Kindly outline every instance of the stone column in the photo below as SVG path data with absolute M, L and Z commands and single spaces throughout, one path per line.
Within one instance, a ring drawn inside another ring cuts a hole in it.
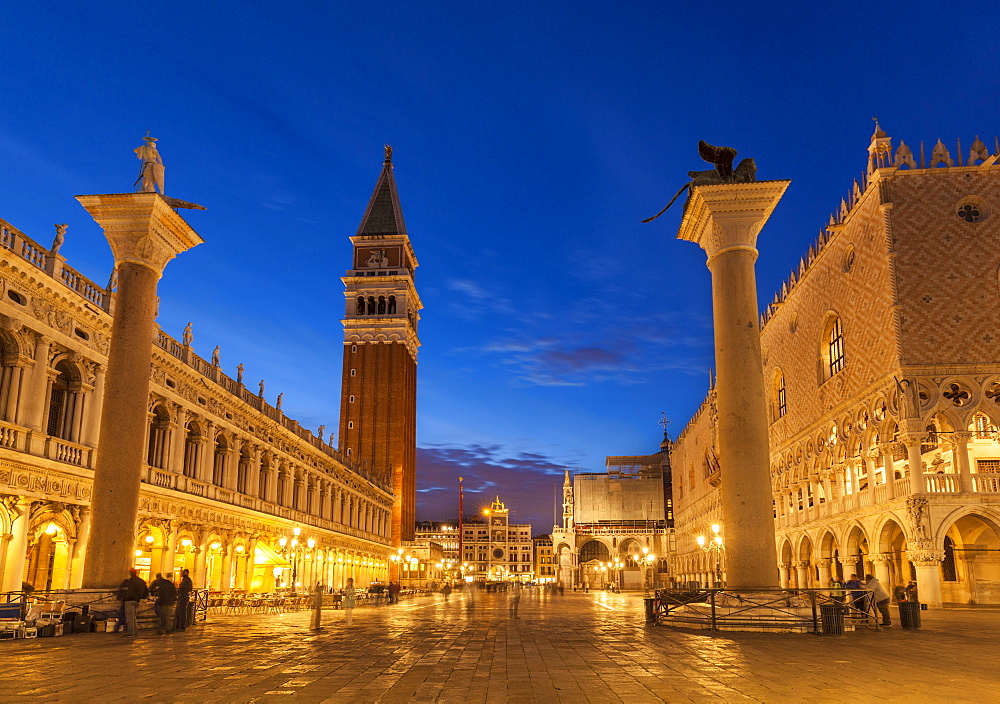
M 914 565 L 917 579 L 919 602 L 926 603 L 930 606 L 941 607 L 942 601 L 940 579 L 940 565 L 944 558 L 944 551 L 925 550 L 917 552 L 909 553 L 908 557 Z
M 20 499 L 11 509 L 12 513 L 19 514 L 12 524 L 11 537 L 7 544 L 6 556 L 4 564 L 2 591 L 20 591 L 23 580 L 28 540 L 28 531 L 32 501 L 25 499 Z
M 786 589 L 790 588 L 790 563 L 780 563 L 779 568 L 779 588 Z
M 175 568 L 177 540 L 178 540 L 177 527 L 173 522 L 167 522 L 165 526 L 166 538 L 165 542 L 162 548 L 161 563 L 161 568 L 165 576 L 167 572 L 174 572 Z M 174 574 L 175 581 L 179 581 L 180 574 Z
M 157 284 L 165 266 L 173 257 L 203 241 L 160 195 L 155 193 L 77 196 L 79 201 L 103 229 L 112 249 L 118 271 L 118 282 L 101 421 L 100 436 L 115 441 L 101 443 L 95 466 L 92 505 L 93 516 L 83 586 L 87 588 L 107 588 L 117 586 L 132 563 L 141 478 L 144 462 L 143 449 L 147 434 L 146 428 Z
M 797 588 L 802 589 L 810 588 L 810 561 L 797 561 L 795 564 L 796 570 Z
M 171 442 L 171 454 L 166 468 L 180 475 L 183 474 L 186 445 L 186 432 L 187 410 L 180 406 L 176 406 L 176 427 L 173 428 Z
M 910 471 L 910 486 L 912 494 L 920 494 L 925 492 L 925 481 L 922 463 L 922 454 L 920 450 L 921 445 L 922 435 L 917 433 L 909 432 L 910 433 L 900 435 L 900 440 L 905 445 L 907 452 Z
M 232 582 L 233 554 L 233 549 L 228 543 L 222 547 L 222 565 L 220 583 L 219 587 L 220 591 L 230 591 Z
M 891 571 L 890 567 L 894 556 L 890 553 L 879 553 L 871 556 L 874 564 L 875 576 L 883 586 L 887 592 L 891 593 Z
M 692 188 L 677 238 L 697 242 L 707 252 L 707 263 L 711 273 L 716 357 L 719 458 L 721 469 L 721 498 L 725 534 L 728 580 L 734 588 L 774 587 L 778 581 L 770 477 L 766 391 L 762 371 L 758 302 L 754 266 L 758 254 L 755 245 L 758 234 L 787 187 L 790 181 L 764 181 L 701 186 Z
M 83 580 L 83 572 L 86 559 L 86 547 L 88 543 L 91 525 L 91 511 L 89 507 L 82 506 L 79 510 L 79 517 L 76 532 L 76 543 L 74 547 L 71 563 L 72 576 L 68 588 L 75 589 L 81 587 Z
M 49 380 L 48 367 L 51 339 L 40 335 L 37 339 L 35 348 L 34 361 L 30 376 L 30 388 L 26 401 L 26 408 L 23 416 L 25 425 L 35 431 L 43 431 L 45 411 L 48 401 L 47 393 Z
M 258 540 L 258 536 L 251 536 L 248 542 L 246 554 L 246 563 L 244 583 L 243 587 L 248 593 L 253 587 L 253 581 L 255 569 L 255 551 Z
M 895 498 L 895 461 L 893 455 L 893 443 L 882 443 L 877 447 L 881 453 L 884 467 L 884 474 L 887 484 L 887 496 L 890 500 Z
M 825 588 L 829 586 L 831 575 L 831 570 L 832 560 L 829 558 L 824 558 L 817 561 L 818 573 L 818 579 L 819 583 L 817 586 L 821 588 Z
M 80 443 L 93 447 L 98 447 L 106 376 L 106 368 L 101 365 L 95 365 L 95 380 L 94 387 L 87 405 L 85 428 Z
M 971 465 L 969 453 L 969 442 L 972 438 L 973 434 L 967 431 L 960 431 L 952 434 L 952 439 L 954 443 L 953 455 L 956 468 L 959 474 L 959 491 L 964 492 L 973 492 L 974 490 L 971 472 Z
M 194 587 L 199 588 L 203 588 L 207 585 L 206 563 L 206 559 L 208 548 L 205 542 L 193 548 L 195 556 L 193 573 L 190 575 L 193 579 Z

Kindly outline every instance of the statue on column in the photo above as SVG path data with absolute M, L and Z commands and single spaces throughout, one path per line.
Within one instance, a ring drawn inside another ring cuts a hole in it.
M 259 397 L 262 398 L 264 397 L 265 389 L 265 382 L 266 381 L 262 380 L 259 383 Z
M 136 180 L 137 192 L 156 192 L 158 188 L 160 194 L 164 196 L 164 164 L 155 144 L 158 139 L 150 137 L 148 130 L 144 140 L 144 144 L 134 150 L 137 156 L 142 162 L 139 178 Z
M 927 522 L 927 511 L 928 503 L 927 499 L 918 497 L 910 497 L 906 502 L 908 514 L 912 525 L 915 542 L 922 546 L 929 544 L 930 538 Z
M 213 350 L 212 359 L 212 365 L 217 368 L 221 366 L 221 357 L 220 346 L 217 345 Z
M 734 170 L 732 165 L 737 153 L 735 149 L 728 147 L 719 147 L 707 144 L 703 139 L 698 144 L 698 150 L 702 159 L 716 167 L 710 170 L 688 172 L 691 181 L 681 187 L 665 207 L 655 215 L 642 221 L 642 223 L 651 222 L 667 211 L 683 192 L 702 185 L 712 185 L 726 183 L 747 183 L 756 181 L 756 168 L 755 161 L 751 158 L 744 158 Z
M 321 425 L 318 427 L 317 434 L 318 438 L 322 443 L 325 429 L 326 425 Z
M 241 363 L 236 367 L 237 375 L 237 383 L 242 385 L 243 381 L 243 377 L 245 368 L 243 363 Z
M 69 225 L 64 223 L 62 224 L 55 224 L 56 233 L 50 251 L 50 255 L 54 257 L 57 255 L 59 250 L 64 242 L 64 237 Z
M 193 344 L 193 327 L 192 322 L 188 322 L 183 331 L 182 340 L 184 346 L 189 347 Z
M 277 397 L 275 407 L 278 410 L 282 410 L 283 393 L 279 393 Z

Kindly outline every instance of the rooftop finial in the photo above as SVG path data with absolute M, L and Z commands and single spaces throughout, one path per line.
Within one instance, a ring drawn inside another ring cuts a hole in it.
M 883 138 L 885 138 L 888 136 L 885 132 L 880 126 L 877 117 L 871 117 L 875 124 L 875 128 L 874 132 L 872 136 L 872 140 Z
M 385 144 L 384 147 L 385 152 L 385 156 L 384 165 L 392 165 L 392 148 L 390 144 Z

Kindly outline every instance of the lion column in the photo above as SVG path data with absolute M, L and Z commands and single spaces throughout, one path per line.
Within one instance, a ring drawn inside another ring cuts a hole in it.
M 117 586 L 124 578 L 134 559 L 136 522 L 144 460 L 153 336 L 155 324 L 157 283 L 165 266 L 173 256 L 204 242 L 160 194 L 150 192 L 139 193 L 77 196 L 78 200 L 103 229 L 113 252 L 118 273 L 118 281 L 100 428 L 100 437 L 94 475 L 91 524 L 83 576 L 83 588 L 107 588 Z
M 697 243 L 705 250 L 712 279 L 713 309 L 716 361 L 719 458 L 721 467 L 721 496 L 725 533 L 727 583 L 732 588 L 778 587 L 778 576 L 771 489 L 765 385 L 762 370 L 758 305 L 754 266 L 758 253 L 755 246 L 758 234 L 788 186 L 789 181 L 740 182 L 693 187 L 677 237 Z

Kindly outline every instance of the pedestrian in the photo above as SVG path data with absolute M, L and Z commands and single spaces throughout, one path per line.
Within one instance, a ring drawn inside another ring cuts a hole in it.
M 521 586 L 519 582 L 512 582 L 508 589 L 508 597 L 509 617 L 516 620 L 518 617 L 518 609 L 521 596 Z
M 466 606 L 467 612 L 471 615 L 474 611 L 475 607 L 476 585 L 474 584 L 468 584 L 464 590 L 467 594 L 466 599 Z
M 182 577 L 177 589 L 176 620 L 176 628 L 179 630 L 185 630 L 190 620 L 189 612 L 190 605 L 189 605 L 191 594 L 193 590 L 193 584 L 188 569 L 183 569 L 181 573 Z
M 843 603 L 845 599 L 845 592 L 842 584 L 836 576 L 832 576 L 829 581 L 830 595 L 833 600 L 838 602 Z
M 911 580 L 905 588 L 905 592 L 907 601 L 914 602 L 919 602 L 918 595 L 918 590 L 917 583 Z
M 874 592 L 874 600 L 875 606 L 881 615 L 882 621 L 881 626 L 886 627 L 891 627 L 891 614 L 889 608 L 890 595 L 885 590 L 879 581 L 872 574 L 866 574 L 865 588 Z
M 353 578 L 348 578 L 345 586 L 343 590 L 343 608 L 346 614 L 346 624 L 349 628 L 352 624 L 352 617 L 355 606 L 355 600 L 356 592 Z
M 561 596 L 564 596 L 565 586 L 561 580 L 558 584 L 558 588 L 559 594 Z
M 451 585 L 447 583 L 442 587 L 441 592 L 444 597 L 445 602 L 447 602 L 452 591 Z
M 149 590 L 145 582 L 138 575 L 137 571 L 133 567 L 129 572 L 129 576 L 120 584 L 119 591 L 124 605 L 126 625 L 126 631 L 125 636 L 134 638 L 137 634 L 136 614 L 138 603 L 144 599 L 148 598 Z
M 158 618 L 158 633 L 162 635 L 172 633 L 175 626 L 175 609 L 177 598 L 177 589 L 172 580 L 172 573 L 168 573 L 167 578 L 163 578 L 159 573 L 150 588 L 150 592 L 155 598 L 155 608 Z
M 391 604 L 398 603 L 400 590 L 400 586 L 398 582 L 391 582 L 388 586 L 389 602 Z
M 857 575 L 852 573 L 849 580 L 843 584 L 845 589 L 849 590 L 852 607 L 862 613 L 867 614 L 868 609 L 865 603 L 866 594 L 863 590 L 863 586 Z

